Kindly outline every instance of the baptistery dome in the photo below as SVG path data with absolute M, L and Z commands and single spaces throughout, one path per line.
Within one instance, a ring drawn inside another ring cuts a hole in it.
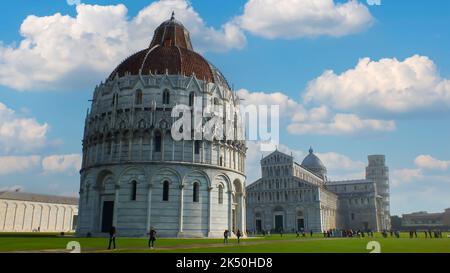
M 239 100 L 233 92 L 222 74 L 202 56 L 194 51 L 187 29 L 172 15 L 170 19 L 162 23 L 155 31 L 149 47 L 133 54 L 116 67 L 107 79 L 95 88 L 91 107 L 86 116 L 83 140 L 83 158 L 81 174 L 78 235 L 82 236 L 87 234 L 102 236 L 114 225 L 118 234 L 124 236 L 145 236 L 151 227 L 155 228 L 160 236 L 220 237 L 227 228 L 233 233 L 239 230 L 245 233 L 245 165 L 246 147 L 239 113 L 219 115 L 218 120 L 231 123 L 230 132 L 224 132 L 222 137 L 176 140 L 172 136 L 171 129 L 177 119 L 171 115 L 175 106 L 182 105 L 190 107 L 192 114 L 199 105 L 201 111 L 209 105 L 239 109 Z M 201 118 L 203 126 L 220 112 Z
M 149 47 L 134 54 L 122 62 L 111 74 L 109 79 L 113 79 L 117 75 L 120 77 L 127 74 L 134 75 L 164 74 L 192 76 L 195 75 L 197 79 L 203 80 L 207 82 L 220 84 L 229 89 L 229 85 L 221 73 L 203 57 L 194 51 L 191 42 L 189 33 L 182 24 L 173 17 L 164 22 L 156 29 L 151 43 Z

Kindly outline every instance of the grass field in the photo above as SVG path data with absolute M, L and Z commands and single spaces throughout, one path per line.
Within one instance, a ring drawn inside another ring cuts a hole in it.
M 423 234 L 419 234 L 419 238 L 410 239 L 408 234 L 402 233 L 400 238 L 382 238 L 380 234 L 376 234 L 374 238 L 324 238 L 319 233 L 312 237 L 298 238 L 292 234 L 287 234 L 282 237 L 275 235 L 268 237 L 251 237 L 247 239 L 242 239 L 240 245 L 233 238 L 228 245 L 224 245 L 222 239 L 181 239 L 159 238 L 156 243 L 156 248 L 152 250 L 147 249 L 147 239 L 131 238 L 117 238 L 117 250 L 106 251 L 108 238 L 76 238 L 72 236 L 61 237 L 56 234 L 28 233 L 19 234 L 5 233 L 0 233 L 0 252 L 64 252 L 68 241 L 79 241 L 82 252 L 131 252 L 186 253 L 367 253 L 371 251 L 366 249 L 367 243 L 371 241 L 378 241 L 381 246 L 381 252 L 386 253 L 450 253 L 450 240 L 445 233 L 442 239 L 426 239 Z

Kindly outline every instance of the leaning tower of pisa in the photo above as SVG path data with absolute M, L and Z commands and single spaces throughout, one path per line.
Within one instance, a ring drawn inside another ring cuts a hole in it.
M 366 179 L 369 179 L 375 182 L 377 187 L 377 192 L 381 199 L 380 202 L 380 209 L 379 213 L 381 216 L 381 229 L 391 229 L 390 214 L 390 198 L 389 175 L 389 169 L 386 165 L 385 159 L 385 155 L 368 155 L 368 165 L 366 168 Z

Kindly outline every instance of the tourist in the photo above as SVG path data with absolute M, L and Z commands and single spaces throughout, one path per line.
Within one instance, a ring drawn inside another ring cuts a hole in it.
M 224 237 L 224 244 L 228 244 L 228 240 L 229 232 L 228 230 L 225 230 L 223 235 Z
M 237 237 L 237 241 L 239 245 L 240 242 L 240 238 L 242 235 L 240 230 L 238 228 L 236 235 Z
M 109 243 L 108 250 L 112 249 L 111 248 L 111 244 L 113 243 L 113 248 L 116 249 L 116 230 L 115 226 L 111 226 L 110 230 L 109 231 Z
M 148 234 L 149 236 L 148 246 L 152 249 L 154 248 L 154 243 L 156 240 L 156 233 L 157 233 L 153 227 L 150 227 L 150 230 Z

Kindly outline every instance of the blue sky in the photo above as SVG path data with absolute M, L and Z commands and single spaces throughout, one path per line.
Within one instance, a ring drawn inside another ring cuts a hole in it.
M 123 58 L 150 42 L 153 29 L 174 9 L 187 27 L 200 30 L 191 34 L 195 48 L 220 69 L 237 91 L 249 102 L 279 101 L 281 105 L 281 149 L 292 150 L 300 162 L 311 144 L 327 165 L 330 177 L 336 179 L 362 178 L 368 154 L 385 154 L 391 171 L 392 213 L 398 214 L 421 210 L 440 211 L 450 206 L 450 148 L 448 144 L 450 107 L 450 38 L 448 34 L 450 3 L 446 1 L 406 1 L 382 0 L 381 5 L 370 6 L 364 1 L 321 1 L 327 3 L 325 17 L 315 14 L 304 1 L 288 0 L 273 1 L 261 0 L 215 1 L 193 0 L 188 3 L 182 0 L 156 1 L 82 1 L 81 9 L 62 0 L 22 1 L 4 2 L 0 22 L 0 134 L 0 189 L 22 187 L 24 191 L 73 195 L 77 193 L 79 180 L 77 172 L 85 114 L 95 85 L 104 79 Z M 258 162 L 260 154 L 251 152 L 247 159 L 249 183 L 258 177 Z M 89 13 L 103 12 L 108 20 L 93 22 L 96 17 L 80 16 Z M 100 55 L 98 62 L 86 62 L 85 51 L 95 57 Z M 117 27 L 119 31 L 105 38 L 99 32 L 107 32 Z M 143 11 L 153 16 L 141 15 L 143 24 L 132 23 Z M 89 34 L 85 36 L 67 33 L 67 28 Z M 346 7 L 351 17 L 344 17 L 340 11 Z M 104 57 L 105 48 L 115 53 Z M 225 33 L 227 23 L 234 32 Z M 340 115 L 344 124 L 335 122 Z M 358 64 L 363 58 L 371 58 L 365 62 Z M 94 39 L 107 42 L 95 44 Z M 24 41 L 33 44 L 20 46 Z M 107 16 L 109 11 L 118 16 Z M 57 13 L 68 16 L 62 19 Z M 77 49 L 86 45 L 87 50 Z M 105 12 L 106 6 L 113 6 Z M 95 4 L 99 9 L 90 8 Z

